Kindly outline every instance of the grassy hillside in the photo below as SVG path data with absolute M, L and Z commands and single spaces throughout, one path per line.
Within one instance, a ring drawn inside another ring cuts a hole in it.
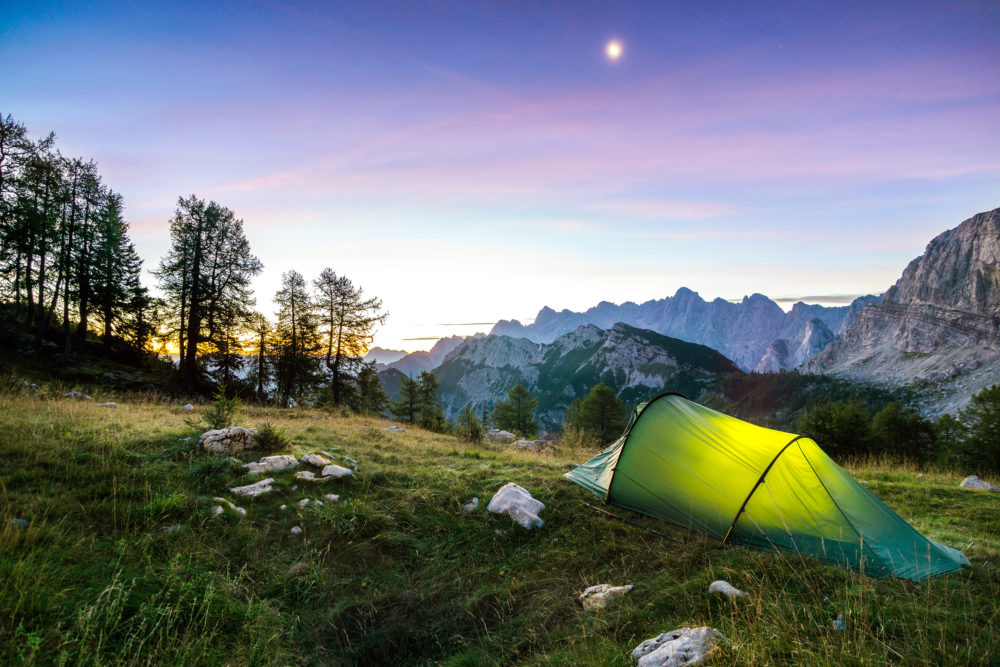
M 877 580 L 798 557 L 733 547 L 636 515 L 627 516 L 688 541 L 683 546 L 593 512 L 580 502 L 595 500 L 560 475 L 590 452 L 559 451 L 553 456 L 508 451 L 409 428 L 403 433 L 383 432 L 386 422 L 306 411 L 247 411 L 239 422 L 252 426 L 269 417 L 292 438 L 292 453 L 338 448 L 358 461 L 358 475 L 322 486 L 294 489 L 290 472 L 277 473 L 278 491 L 255 502 L 239 502 L 249 513 L 209 518 L 210 498 L 247 479 L 235 460 L 199 453 L 188 439 L 198 433 L 176 406 L 97 394 L 88 403 L 63 399 L 61 386 L 38 395 L 9 390 L 0 394 L 0 656 L 1 664 L 266 664 L 625 665 L 638 642 L 681 625 L 713 625 L 726 636 L 718 664 L 986 664 L 1000 662 L 999 574 L 995 564 L 1000 546 L 1000 496 L 959 490 L 957 475 L 933 473 L 918 481 L 917 470 L 869 463 L 851 468 L 879 496 L 929 537 L 966 550 L 974 568 L 917 585 L 897 580 Z M 483 509 L 497 484 L 516 481 L 545 503 L 542 529 L 528 531 Z M 585 612 L 573 599 L 585 586 L 598 583 L 633 583 L 636 589 L 617 606 L 599 614 Z M 707 585 L 722 577 L 748 593 L 736 603 L 708 598 Z M 338 493 L 342 502 L 297 508 L 296 500 Z M 482 500 L 476 512 L 461 509 L 474 495 Z M 832 628 L 838 613 L 847 619 L 843 633 Z M 100 400 L 118 400 L 119 408 L 98 408 Z

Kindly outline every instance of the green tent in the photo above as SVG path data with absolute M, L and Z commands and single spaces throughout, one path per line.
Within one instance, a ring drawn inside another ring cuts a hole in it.
M 759 427 L 691 402 L 678 394 L 667 393 L 637 407 L 622 437 L 595 457 L 564 476 L 612 504 L 703 532 L 726 542 L 765 549 L 776 548 L 815 557 L 877 576 L 892 576 L 918 580 L 959 570 L 970 564 L 963 553 L 925 538 L 836 464 L 810 438 Z

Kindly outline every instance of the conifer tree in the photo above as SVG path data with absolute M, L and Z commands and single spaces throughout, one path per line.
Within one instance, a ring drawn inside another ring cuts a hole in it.
M 358 411 L 377 415 L 385 412 L 389 402 L 388 398 L 384 391 L 381 381 L 375 368 L 375 362 L 363 363 L 356 381 Z
M 575 399 L 567 411 L 566 418 L 566 424 L 582 431 L 597 438 L 602 442 L 610 442 L 619 436 L 624 428 L 625 408 L 613 390 L 603 383 L 597 383 L 583 399 Z
M 454 427 L 455 434 L 462 439 L 471 442 L 478 442 L 482 441 L 484 434 L 484 430 L 483 425 L 470 406 L 466 405 L 460 413 Z
M 525 437 L 529 437 L 537 432 L 538 426 L 532 417 L 535 409 L 538 405 L 538 401 L 532 396 L 524 386 L 518 383 L 511 388 L 508 393 L 508 400 L 499 402 L 495 405 L 492 417 L 495 427 L 501 429 L 511 431 Z
M 317 362 L 316 354 L 321 349 L 313 303 L 307 290 L 305 279 L 299 272 L 293 270 L 282 274 L 282 288 L 275 294 L 274 301 L 279 307 L 276 331 L 276 343 L 278 360 L 277 369 L 277 381 L 279 398 L 283 404 L 292 398 L 312 388 L 316 380 Z
M 442 431 L 447 428 L 447 421 L 445 420 L 438 392 L 440 384 L 433 373 L 428 371 L 422 371 L 418 381 L 419 403 L 419 425 L 429 430 Z
M 420 387 L 417 381 L 408 376 L 402 379 L 400 390 L 400 399 L 392 404 L 392 412 L 393 416 L 396 420 L 408 423 L 416 423 L 420 416 L 421 412 L 421 394 Z

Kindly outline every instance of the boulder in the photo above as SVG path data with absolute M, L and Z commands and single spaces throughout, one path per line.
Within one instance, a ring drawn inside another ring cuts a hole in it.
M 544 504 L 533 498 L 528 491 L 511 481 L 499 489 L 487 506 L 488 511 L 499 514 L 505 514 L 526 529 L 530 529 L 534 527 L 541 527 L 543 523 L 537 514 L 545 508 Z
M 299 526 L 293 526 L 290 531 L 292 535 L 298 535 L 302 533 L 303 532 L 301 527 Z
M 718 631 L 707 626 L 695 628 L 682 628 L 665 633 L 641 643 L 631 654 L 632 660 L 640 667 L 685 667 L 704 663 L 716 647 L 722 636 Z
M 718 580 L 711 583 L 708 590 L 710 595 L 715 594 L 723 595 L 728 598 L 731 599 L 744 596 L 744 593 L 727 582 L 723 580 Z
M 351 476 L 353 474 L 351 470 L 338 465 L 327 465 L 322 469 L 321 474 L 325 477 L 335 479 L 347 476 Z
M 117 403 L 113 402 L 107 402 L 99 404 L 98 403 L 98 407 L 104 407 L 115 408 L 117 407 Z
M 29 383 L 26 381 L 22 381 L 20 386 L 28 391 L 32 393 L 40 393 L 40 388 L 34 383 Z
M 401 432 L 399 433 L 405 432 L 405 429 L 397 426 L 389 426 L 382 429 L 380 430 L 384 431 L 395 432 Z
M 332 502 L 337 502 L 340 500 L 340 496 L 336 494 L 326 494 L 324 497 L 327 501 Z
M 975 475 L 970 475 L 963 480 L 960 484 L 960 488 L 998 493 L 1000 493 L 1000 486 L 991 483 L 981 479 Z
M 184 404 L 180 409 L 185 412 L 192 411 L 194 410 L 194 406 L 191 404 Z
M 276 472 L 292 468 L 298 465 L 298 461 L 294 456 L 288 455 L 276 455 L 263 457 L 258 461 L 245 464 L 248 474 L 258 474 Z
M 516 435 L 507 431 L 498 429 L 492 429 L 488 431 L 484 437 L 484 442 L 489 442 L 503 444 L 509 444 L 513 442 L 517 439 Z
M 260 448 L 260 444 L 255 436 L 256 430 L 235 426 L 226 428 L 210 430 L 202 434 L 199 439 L 199 445 L 209 452 L 216 453 L 237 454 L 242 452 L 255 450 Z
M 230 488 L 230 492 L 236 495 L 251 497 L 257 497 L 273 491 L 271 485 L 276 481 L 272 478 L 268 478 L 251 484 L 243 486 Z
M 77 399 L 84 400 L 92 400 L 90 396 L 77 391 L 71 391 L 64 394 L 64 397 Z
M 615 586 L 607 584 L 599 584 L 586 588 L 578 597 L 584 608 L 589 611 L 599 611 L 607 607 L 609 603 L 622 597 L 633 590 L 633 585 Z
M 295 473 L 294 478 L 299 481 L 314 483 L 320 483 L 329 481 L 336 478 L 328 476 L 323 476 L 319 477 L 314 473 L 310 471 L 299 471 Z
M 519 449 L 524 449 L 534 451 L 540 451 L 548 446 L 548 441 L 544 440 L 529 440 L 522 438 L 512 443 L 512 446 Z
M 314 453 L 306 454 L 301 458 L 301 462 L 310 465 L 321 468 L 332 464 L 333 460 L 322 454 Z

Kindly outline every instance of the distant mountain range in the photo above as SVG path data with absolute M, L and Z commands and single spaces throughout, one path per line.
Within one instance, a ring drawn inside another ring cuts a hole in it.
M 523 325 L 516 320 L 502 320 L 493 327 L 491 334 L 525 338 L 540 343 L 550 342 L 581 325 L 588 324 L 607 329 L 620 322 L 675 338 L 712 347 L 733 361 L 744 371 L 773 372 L 795 368 L 818 352 L 845 330 L 860 308 L 879 298 L 875 296 L 860 297 L 849 306 L 827 307 L 797 302 L 787 314 L 772 300 L 761 294 L 753 294 L 737 304 L 718 298 L 708 303 L 689 288 L 680 288 L 674 296 L 639 304 L 628 302 L 620 305 L 604 302 L 582 313 L 568 310 L 556 311 L 547 307 L 542 308 L 531 325 Z
M 858 313 L 842 336 L 803 366 L 803 372 L 820 373 L 878 384 L 911 387 L 922 403 L 924 411 L 933 414 L 953 411 L 967 404 L 973 394 L 1000 381 L 1000 208 L 977 215 L 931 240 L 923 255 L 913 260 L 880 302 L 871 304 Z

